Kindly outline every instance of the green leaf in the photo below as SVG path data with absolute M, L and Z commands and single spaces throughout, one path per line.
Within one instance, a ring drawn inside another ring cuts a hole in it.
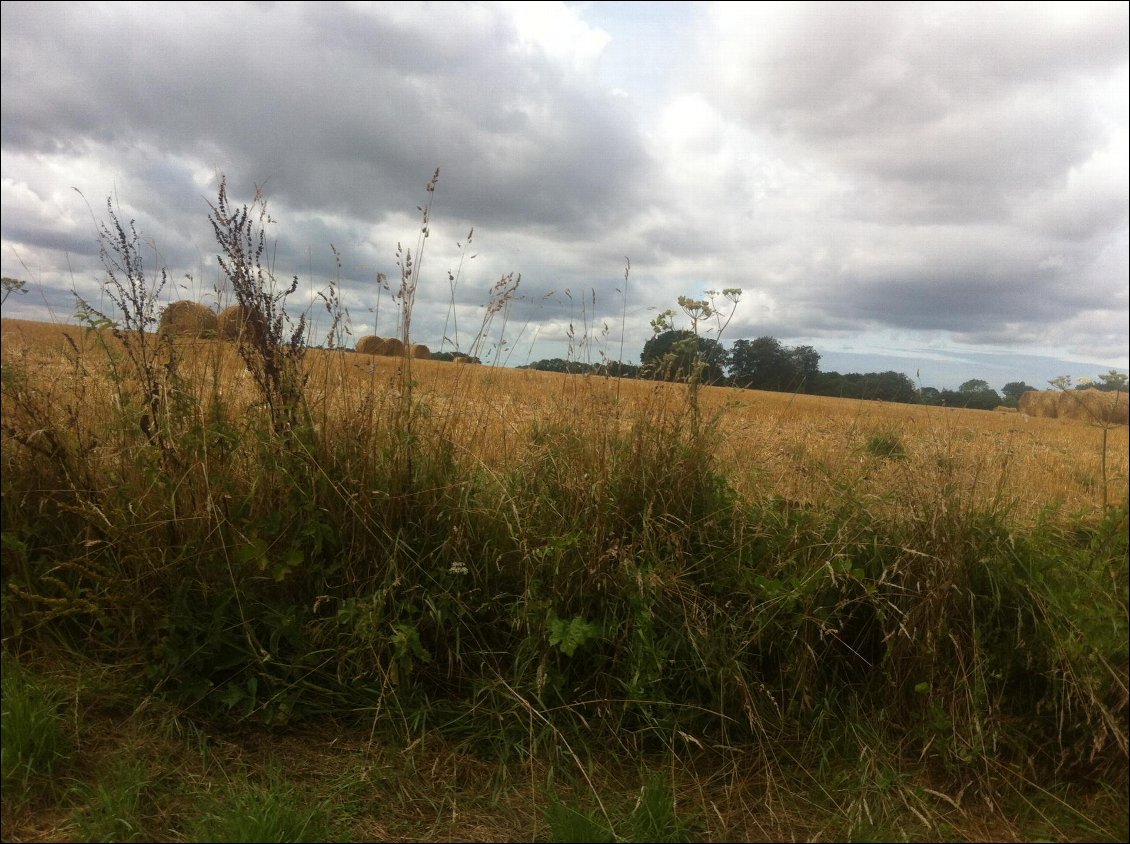
M 229 683 L 220 698 L 221 703 L 229 710 L 235 707 L 242 701 L 248 697 L 243 688 L 235 683 Z
M 549 642 L 567 656 L 572 656 L 578 648 L 590 641 L 599 637 L 599 629 L 579 616 L 567 621 L 557 618 L 555 614 L 550 616 L 548 634 Z
M 265 539 L 255 537 L 248 544 L 237 547 L 235 551 L 235 558 L 237 562 L 244 565 L 254 563 L 258 565 L 260 569 L 264 569 L 267 564 L 266 554 L 269 546 Z

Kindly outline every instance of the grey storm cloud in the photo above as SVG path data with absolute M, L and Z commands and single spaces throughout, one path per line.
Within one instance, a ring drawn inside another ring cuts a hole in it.
M 514 27 L 493 8 L 441 4 L 413 16 L 398 15 L 393 3 L 361 8 L 331 4 L 292 5 L 68 4 L 38 8 L 29 4 L 5 10 L 3 136 L 5 148 L 48 153 L 141 147 L 193 158 L 271 184 L 275 200 L 288 206 L 379 218 L 392 209 L 415 207 L 420 186 L 437 166 L 456 160 L 468 177 L 448 183 L 446 202 L 462 218 L 514 226 L 531 221 L 589 232 L 629 196 L 646 161 L 632 123 L 608 96 L 580 86 L 543 58 L 522 53 Z M 51 67 L 49 84 L 36 75 Z
M 1045 325 L 1102 305 L 1115 306 L 1126 283 L 1126 260 L 1104 264 L 1108 244 L 1125 236 L 1128 197 L 1125 158 L 1127 14 L 1119 4 L 1093 4 L 1074 11 L 1050 4 L 930 4 L 808 3 L 717 7 L 709 37 L 720 53 L 703 87 L 715 108 L 739 121 L 763 149 L 784 150 L 835 176 L 840 188 L 823 202 L 817 231 L 785 233 L 813 252 L 851 253 L 847 259 L 816 264 L 805 288 L 819 290 L 810 307 L 832 310 L 846 322 L 861 321 L 908 329 L 943 329 L 968 339 L 993 337 L 992 326 L 1020 319 Z
M 233 202 L 243 204 L 262 186 L 272 215 L 272 264 L 280 276 L 300 275 L 304 297 L 336 278 L 357 324 L 373 325 L 378 272 L 396 285 L 395 246 L 416 249 L 425 182 L 440 168 L 415 330 L 441 334 L 450 308 L 476 319 L 494 282 L 508 272 L 522 273 L 522 287 L 507 313 L 530 332 L 558 336 L 570 325 L 625 321 L 633 356 L 650 334 L 649 319 L 681 295 L 734 286 L 746 291 L 726 338 L 770 335 L 812 343 L 874 332 L 926 332 L 956 344 L 1021 349 L 1100 349 L 1109 360 L 1124 360 L 1128 275 L 1128 18 L 1123 4 L 868 3 L 656 4 L 328 3 L 4 3 L 0 61 L 4 266 L 55 288 L 90 288 L 99 271 L 96 229 L 111 196 L 123 221 L 134 220 L 185 295 L 208 296 L 219 281 L 208 211 L 223 173 Z M 456 292 L 446 282 L 472 225 L 476 234 Z M 379 322 L 393 318 L 385 297 Z

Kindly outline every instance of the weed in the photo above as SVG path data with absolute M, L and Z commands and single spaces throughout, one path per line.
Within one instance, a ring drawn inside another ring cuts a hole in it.
M 274 275 L 264 263 L 266 244 L 266 225 L 272 222 L 263 193 L 258 188 L 251 207 L 233 208 L 228 200 L 225 179 L 221 178 L 217 201 L 211 208 L 210 221 L 222 254 L 217 258 L 229 289 L 218 293 L 230 292 L 241 311 L 238 350 L 265 403 L 276 432 L 292 431 L 303 417 L 305 374 L 304 370 L 306 322 L 304 314 L 290 330 L 284 306 L 287 297 L 297 289 L 298 279 L 295 275 L 287 287 L 277 289 Z

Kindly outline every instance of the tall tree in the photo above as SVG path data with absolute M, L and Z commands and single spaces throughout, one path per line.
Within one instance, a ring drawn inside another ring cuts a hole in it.
M 660 332 L 645 343 L 641 356 L 641 362 L 649 377 L 661 380 L 685 380 L 697 373 L 701 382 L 709 384 L 719 383 L 723 379 L 728 353 L 718 341 L 697 336 L 693 331 L 682 329 L 668 329 Z
M 796 389 L 802 392 L 811 392 L 820 373 L 819 367 L 820 357 L 819 353 L 811 346 L 798 346 L 788 350 L 788 356 L 793 368 L 793 374 L 798 382 Z
M 1038 389 L 1031 386 L 1022 381 L 1017 382 L 1009 382 L 1002 387 L 1001 392 L 1004 397 L 1003 404 L 1010 407 L 1017 407 L 1021 396 L 1025 393 L 1031 391 Z
M 1010 399 L 1017 400 L 1026 392 L 1037 390 L 1038 388 L 1029 385 L 1022 381 L 1017 382 L 1010 382 L 1002 387 L 1001 392 L 1006 398 Z
M 732 383 L 746 388 L 782 391 L 794 389 L 798 379 L 794 363 L 789 350 L 775 338 L 766 336 L 751 341 L 744 339 L 735 341 L 731 350 L 729 371 Z

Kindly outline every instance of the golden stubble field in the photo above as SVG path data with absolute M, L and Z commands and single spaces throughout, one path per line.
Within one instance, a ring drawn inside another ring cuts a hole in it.
M 1012 524 L 1023 525 L 1054 509 L 1071 516 L 1101 509 L 1105 493 L 1108 503 L 1119 503 L 1127 496 L 1128 429 L 1073 420 L 1033 418 L 1014 412 L 992 412 L 705 387 L 698 397 L 705 432 L 704 449 L 740 495 L 755 498 L 777 496 L 803 504 L 828 506 L 844 495 L 870 503 L 876 512 L 940 515 L 948 508 L 1003 510 Z M 490 471 L 518 470 L 529 457 L 531 434 L 538 428 L 568 428 L 594 444 L 642 423 L 673 431 L 693 421 L 687 386 L 419 360 L 410 362 L 417 435 L 443 437 L 464 460 Z M 25 370 L 38 390 L 64 404 L 81 400 L 92 426 L 104 420 L 115 402 L 101 342 L 81 327 L 5 319 L 0 324 L 4 367 Z M 361 426 L 382 425 L 400 408 L 405 382 L 401 359 L 311 349 L 307 356 L 307 395 L 313 417 L 324 436 L 357 436 Z M 186 382 L 204 407 L 217 391 L 238 416 L 255 400 L 253 385 L 232 343 L 203 340 L 177 340 Z M 901 446 L 902 456 L 884 456 L 884 444 Z

